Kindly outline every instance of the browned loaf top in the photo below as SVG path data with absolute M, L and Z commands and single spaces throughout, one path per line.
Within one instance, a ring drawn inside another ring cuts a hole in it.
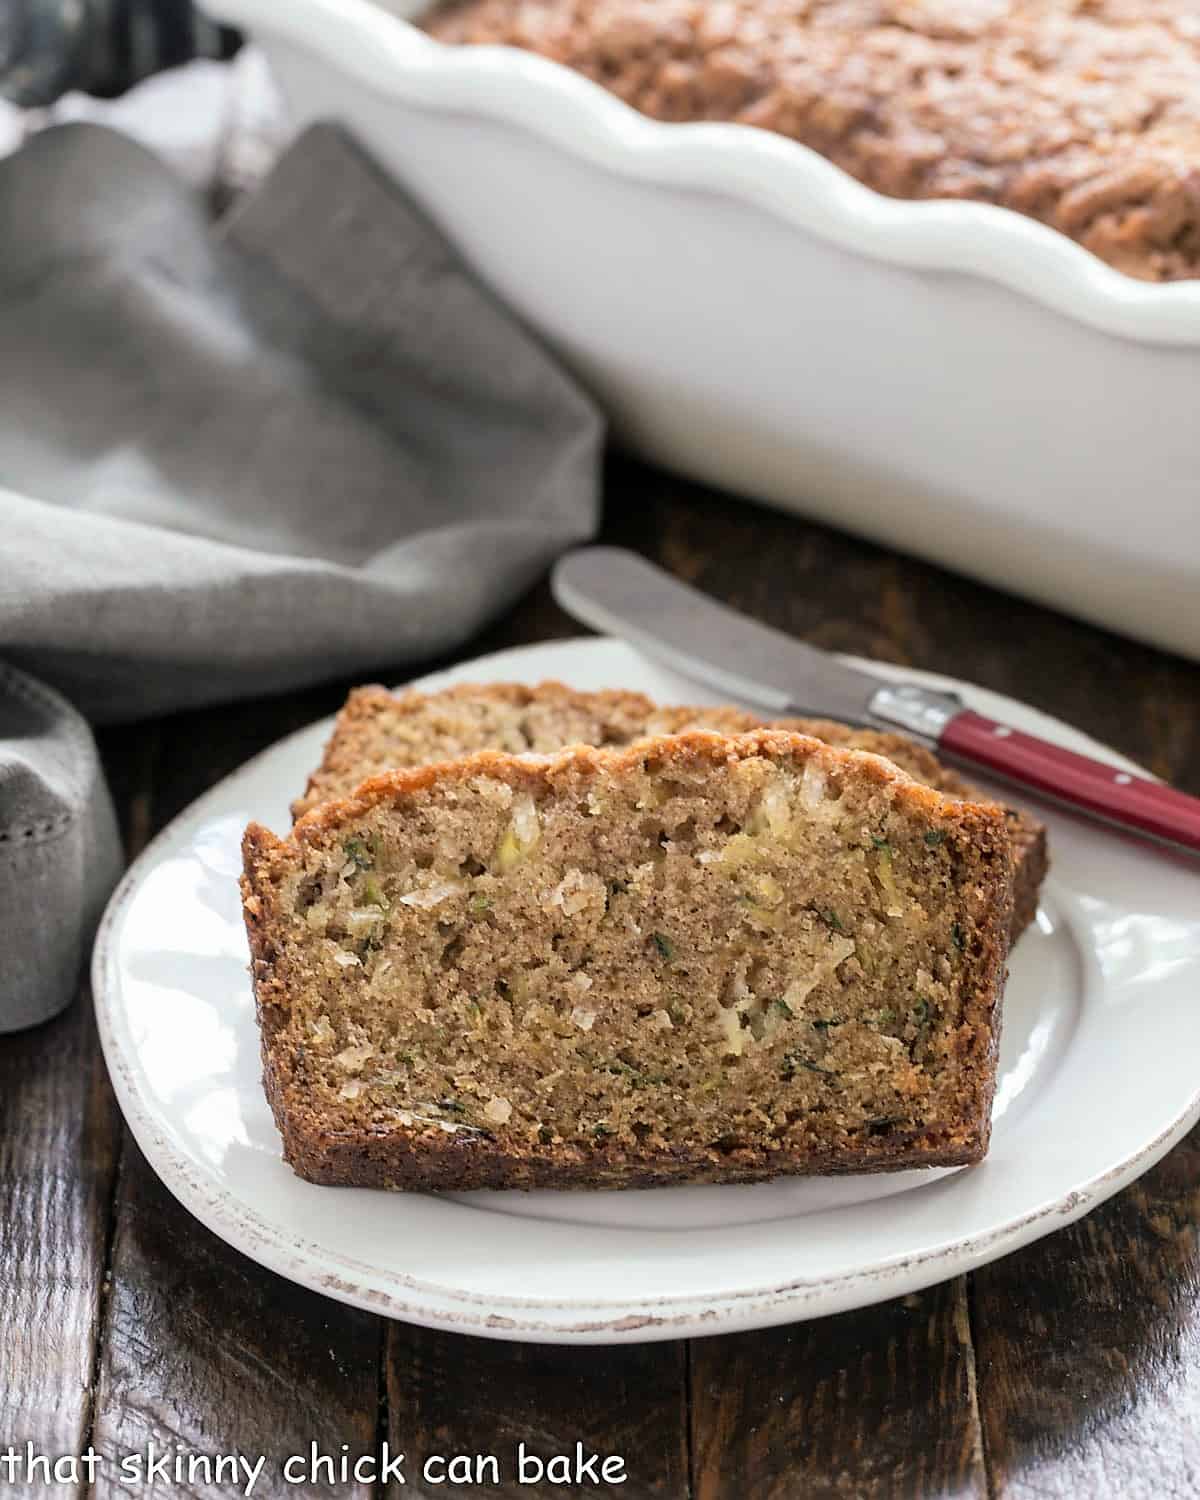
M 733 707 L 658 707 L 642 694 L 617 691 L 590 693 L 575 691 L 553 681 L 533 687 L 520 684 L 461 685 L 428 695 L 412 691 L 396 695 L 377 685 L 353 691 L 339 714 L 320 767 L 311 775 L 305 794 L 292 805 L 297 818 L 326 799 L 350 795 L 365 778 L 391 769 L 414 767 L 490 749 L 517 752 L 553 753 L 571 744 L 628 745 L 643 737 L 698 729 L 738 735 L 765 724 L 761 717 Z M 982 794 L 923 747 L 902 734 L 854 728 L 824 719 L 793 718 L 766 722 L 766 726 L 812 735 L 834 745 L 882 754 L 917 780 L 952 796 L 983 801 Z M 1013 940 L 1033 921 L 1048 861 L 1044 826 L 1024 811 L 1007 808 L 1016 853 Z
M 434 36 L 451 43 L 503 42 L 537 52 L 584 73 L 648 115 L 668 121 L 727 120 L 756 125 L 802 141 L 872 188 L 902 199 L 968 199 L 1000 204 L 1050 224 L 1120 270 L 1144 279 L 1163 281 L 1200 275 L 1200 37 L 1194 0 L 642 0 L 452 0 L 434 7 L 423 24 Z
M 291 805 L 294 819 L 325 801 L 350 795 L 365 778 L 393 769 L 411 768 L 488 750 L 512 753 L 554 753 L 572 744 L 625 746 L 646 735 L 648 719 L 656 707 L 642 694 L 622 691 L 579 692 L 551 680 L 532 687 L 520 683 L 462 684 L 429 694 L 411 690 L 396 695 L 375 684 L 352 690 L 339 713 L 320 766 L 310 776 L 305 793 Z
M 862 1171 L 977 1162 L 987 1147 L 1012 890 L 1012 845 L 1002 808 L 949 798 L 915 782 L 884 759 L 794 734 L 761 730 L 735 739 L 698 732 L 605 751 L 579 746 L 539 762 L 494 752 L 376 778 L 303 817 L 284 841 L 253 823 L 245 833 L 243 893 L 269 1098 L 292 1166 L 311 1181 L 399 1188 L 596 1187 L 758 1180 L 786 1173 Z

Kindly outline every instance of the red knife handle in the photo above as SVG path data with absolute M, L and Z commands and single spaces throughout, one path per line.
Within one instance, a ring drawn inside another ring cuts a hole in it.
M 950 755 L 1107 822 L 1200 854 L 1200 800 L 1164 785 L 1041 740 L 966 709 L 952 718 L 939 737 L 939 747 Z

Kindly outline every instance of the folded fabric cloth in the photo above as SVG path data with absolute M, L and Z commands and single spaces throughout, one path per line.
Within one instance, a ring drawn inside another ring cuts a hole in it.
M 448 650 L 522 592 L 564 547 L 591 534 L 596 512 L 600 421 L 591 403 L 462 266 L 446 242 L 350 142 L 331 126 L 310 129 L 215 236 L 200 205 L 150 153 L 99 126 L 64 126 L 41 134 L 0 165 L 0 486 L 5 579 L 0 590 L 0 650 L 14 663 L 52 682 L 96 721 L 135 717 L 301 683 Z
M 334 126 L 309 130 L 215 230 L 201 201 L 146 149 L 100 126 L 71 124 L 42 132 L 0 166 L 0 657 L 56 686 L 94 721 L 118 720 L 275 690 L 447 651 L 528 587 L 562 549 L 591 535 L 597 514 L 601 421 L 592 403 L 470 273 L 422 213 Z M 25 936 L 0 907 L 0 939 L 10 956 Z M 22 820 L 0 779 L 0 828 Z M 70 923 L 65 900 L 48 916 Z
M 103 780 L 93 738 L 85 720 L 58 695 L 23 674 L 0 665 L 0 932 L 4 950 L 3 982 L 0 986 L 0 1034 L 46 1020 L 71 999 L 82 957 L 109 890 L 121 872 L 122 856 L 112 805 Z

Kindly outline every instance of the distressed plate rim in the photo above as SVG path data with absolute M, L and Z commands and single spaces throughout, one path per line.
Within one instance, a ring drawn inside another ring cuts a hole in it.
M 263 769 L 288 746 L 327 729 L 331 718 L 283 738 L 251 759 L 175 817 L 134 861 L 111 899 L 98 932 L 93 959 L 93 992 L 100 1038 L 117 1099 L 138 1145 L 172 1194 L 206 1226 L 249 1257 L 292 1280 L 352 1305 L 422 1325 L 512 1340 L 582 1343 L 638 1342 L 764 1327 L 858 1307 L 917 1290 L 977 1267 L 1079 1218 L 1152 1166 L 1200 1117 L 1200 1086 L 1192 1090 L 1162 1129 L 1128 1149 L 1107 1167 L 985 1230 L 907 1252 L 898 1244 L 896 1254 L 836 1274 L 782 1279 L 746 1290 L 648 1297 L 602 1296 L 545 1299 L 522 1295 L 500 1296 L 410 1276 L 402 1270 L 334 1252 L 222 1187 L 207 1163 L 182 1149 L 140 1075 L 123 1003 L 119 942 L 134 898 L 151 872 L 186 845 L 189 836 L 247 772 Z M 430 688 L 476 677 L 533 680 L 556 674 L 570 680 L 573 668 L 629 648 L 603 637 L 543 643 L 482 656 L 413 683 Z M 868 663 L 874 671 L 960 689 L 970 703 L 1101 756 L 1120 768 L 1139 771 L 1137 764 L 1033 709 L 955 679 Z M 639 1230 L 595 1228 L 597 1233 L 637 1235 Z M 351 1190 L 310 1189 L 324 1194 Z

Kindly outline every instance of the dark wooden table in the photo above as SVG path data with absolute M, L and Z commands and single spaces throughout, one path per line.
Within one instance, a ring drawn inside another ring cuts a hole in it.
M 1200 1497 L 1200 1131 L 1140 1181 L 1082 1221 L 969 1277 L 871 1309 L 760 1333 L 616 1349 L 519 1346 L 424 1331 L 351 1310 L 287 1283 L 232 1251 L 187 1215 L 162 1188 L 125 1132 L 107 1083 L 85 987 L 65 1017 L 35 1032 L 0 1042 L 0 1456 L 10 1441 L 51 1455 L 104 1454 L 93 1494 L 238 1494 L 236 1487 L 121 1483 L 116 1456 L 159 1448 L 268 1456 L 255 1496 L 370 1493 L 371 1483 L 287 1488 L 277 1466 L 315 1441 L 328 1453 L 373 1454 L 385 1438 L 406 1454 L 511 1453 L 520 1439 L 543 1454 L 587 1448 L 625 1457 L 628 1480 L 608 1493 L 715 1500 L 914 1496 L 1159 1500 Z M 607 538 L 634 547 L 735 606 L 820 645 L 961 675 L 1063 717 L 1200 794 L 1200 668 L 923 564 L 619 460 L 609 467 Z M 345 682 L 301 694 L 113 730 L 100 738 L 132 853 L 185 805 L 263 746 L 338 706 Z M 464 654 L 579 632 L 540 587 Z M 498 1492 L 423 1483 L 410 1462 L 394 1497 Z M 518 1489 L 509 1481 L 501 1492 L 537 1497 L 591 1492 L 547 1485 Z M 381 661 L 373 675 L 399 681 L 407 670 Z

